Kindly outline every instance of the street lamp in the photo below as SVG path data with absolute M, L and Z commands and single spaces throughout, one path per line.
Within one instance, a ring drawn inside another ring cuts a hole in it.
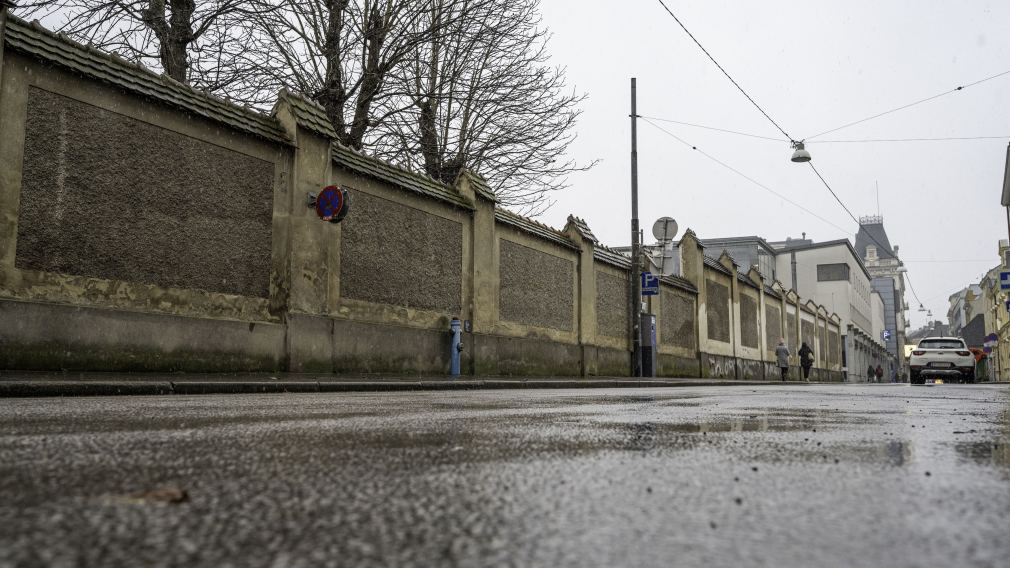
M 791 145 L 794 149 L 794 153 L 792 154 L 791 161 L 797 163 L 802 163 L 811 161 L 811 155 L 805 148 L 803 141 L 792 141 Z

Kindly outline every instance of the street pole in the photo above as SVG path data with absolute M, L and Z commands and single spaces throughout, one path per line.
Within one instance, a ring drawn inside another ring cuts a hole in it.
M 631 195 L 632 217 L 631 221 L 632 255 L 632 295 L 630 308 L 632 343 L 632 363 L 631 376 L 638 377 L 642 376 L 641 332 L 640 334 L 641 317 L 640 313 L 641 291 L 641 277 L 638 206 L 637 136 L 636 78 L 631 78 Z

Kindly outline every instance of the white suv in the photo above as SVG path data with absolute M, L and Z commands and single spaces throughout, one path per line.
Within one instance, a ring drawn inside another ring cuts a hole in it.
M 962 339 L 950 337 L 935 337 L 922 339 L 912 353 L 909 359 L 910 373 L 910 383 L 915 384 L 924 384 L 927 376 L 947 378 L 962 382 L 975 383 L 975 357 L 968 349 Z

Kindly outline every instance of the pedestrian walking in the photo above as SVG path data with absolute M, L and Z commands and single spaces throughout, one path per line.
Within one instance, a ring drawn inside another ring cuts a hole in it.
M 874 382 L 876 374 L 876 372 L 874 367 L 871 362 L 868 366 L 867 371 L 867 382 Z
M 810 370 L 813 364 L 813 357 L 814 353 L 813 351 L 806 342 L 802 342 L 799 352 L 801 367 L 803 371 L 803 377 L 805 381 L 809 382 L 809 378 Z
M 878 364 L 875 370 L 875 372 L 876 378 L 878 383 L 882 382 L 882 378 L 884 374 L 882 367 Z
M 780 369 L 781 373 L 781 380 L 786 382 L 786 379 L 789 367 L 789 358 L 791 354 L 788 348 L 785 344 L 784 338 L 781 338 L 775 351 L 777 360 L 777 365 Z

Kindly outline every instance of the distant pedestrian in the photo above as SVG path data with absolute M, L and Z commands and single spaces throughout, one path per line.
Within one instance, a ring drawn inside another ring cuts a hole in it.
M 777 365 L 780 369 L 781 373 L 781 380 L 786 382 L 786 379 L 789 367 L 789 358 L 791 354 L 788 348 L 785 344 L 784 338 L 781 338 L 779 343 L 775 350 L 777 361 Z
M 801 367 L 803 371 L 803 377 L 805 381 L 809 381 L 809 376 L 810 370 L 813 364 L 813 357 L 814 353 L 813 351 L 806 342 L 802 342 L 799 352 Z
M 884 374 L 882 367 L 878 364 L 875 370 L 875 373 L 877 380 L 878 383 L 882 382 L 882 378 Z
M 867 371 L 867 381 L 870 382 L 874 382 L 876 374 L 876 372 L 874 367 L 871 362 L 868 366 Z

